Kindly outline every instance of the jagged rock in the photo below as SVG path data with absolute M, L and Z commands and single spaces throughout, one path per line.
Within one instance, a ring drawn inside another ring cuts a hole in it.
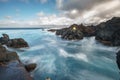
M 0 47 L 0 79 L 3 80 L 33 80 L 33 79 L 28 72 L 27 70 L 32 71 L 33 70 L 37 67 L 36 66 L 35 64 L 28 65 L 27 68 L 29 69 L 25 70 L 27 69 L 25 68 L 23 63 L 19 60 L 19 57 L 16 52 L 11 52 L 5 49 L 5 46 L 4 48 L 1 44 Z
M 61 38 L 68 40 L 79 40 L 83 39 L 83 33 L 78 29 L 78 25 L 75 24 L 71 26 L 68 28 L 64 28 L 56 31 L 56 35 L 61 35 Z
M 116 57 L 116 63 L 117 63 L 119 70 L 120 68 L 120 50 L 117 54 L 116 52 L 117 56 Z
M 83 33 L 84 37 L 88 37 L 95 36 L 96 32 L 95 26 L 85 26 L 82 24 L 78 26 L 78 29 Z
M 29 47 L 27 42 L 23 39 L 21 38 L 17 38 L 19 39 L 11 39 L 7 44 L 8 47 L 18 48 Z
M 6 50 L 5 47 L 4 48 L 1 44 L 0 46 L 0 62 L 6 62 L 14 60 L 19 60 L 19 57 L 16 52 L 11 52 Z
M 56 30 L 56 35 L 63 35 L 64 33 L 64 31 L 65 33 L 68 28 L 62 28 L 64 29 L 60 29 Z
M 56 30 L 56 35 L 62 35 L 60 36 L 64 39 L 71 40 L 80 40 L 84 38 L 82 37 L 88 37 L 93 36 L 97 33 L 95 32 L 96 30 L 94 26 L 85 26 L 82 24 L 80 25 L 74 24 L 69 27 L 67 28 L 64 28 Z
M 0 44 L 0 53 L 3 52 L 7 51 L 5 50 L 7 49 Z
M 31 64 L 25 65 L 26 70 L 29 72 L 33 71 L 37 66 L 37 64 L 33 63 Z
M 55 29 L 50 29 L 47 31 L 51 32 L 55 32 L 57 30 Z
M 4 36 L 0 38 L 0 43 L 3 45 L 7 45 L 8 47 L 17 48 L 29 47 L 28 43 L 23 39 L 22 38 L 10 39 L 9 40 L 9 36 L 6 34 L 1 34 Z
M 101 42 L 107 41 L 108 42 L 112 45 L 110 46 L 120 46 L 120 34 L 119 36 L 120 32 L 120 18 L 119 17 L 115 17 L 110 20 L 106 22 L 104 22 L 100 24 L 97 26 L 98 28 L 96 35 L 96 40 L 100 41 Z
M 9 36 L 6 34 L 1 34 L 4 36 L 0 38 L 0 42 L 2 45 L 7 44 L 9 40 Z
M 30 76 L 30 72 L 29 74 L 24 67 L 24 65 L 18 61 L 16 59 L 15 61 L 11 61 L 6 64 L 7 65 L 1 66 L 0 64 L 0 80 L 32 80 L 34 79 Z

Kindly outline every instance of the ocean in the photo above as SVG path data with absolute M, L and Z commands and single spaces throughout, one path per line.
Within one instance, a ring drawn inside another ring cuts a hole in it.
M 9 35 L 11 39 L 14 38 L 21 38 L 25 39 L 28 43 L 30 47 L 29 48 L 15 49 L 9 48 L 7 49 L 12 51 L 12 50 L 17 52 L 20 58 L 23 63 L 37 63 L 37 67 L 31 74 L 34 78 L 36 80 L 45 80 L 47 76 L 51 78 L 51 80 L 119 80 L 120 77 L 119 70 L 116 63 L 116 54 L 117 48 L 115 47 L 111 47 L 105 46 L 96 41 L 95 42 L 95 37 L 86 37 L 82 40 L 76 41 L 69 41 L 61 39 L 60 37 L 55 35 L 55 33 L 48 32 L 47 29 L 3 29 L 1 30 L 0 31 L 0 36 L 2 36 L 2 33 L 5 33 Z

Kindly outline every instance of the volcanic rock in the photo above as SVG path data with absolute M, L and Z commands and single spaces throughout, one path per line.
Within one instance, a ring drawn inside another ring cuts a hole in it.
M 22 38 L 18 38 L 16 39 L 12 39 L 8 41 L 7 45 L 8 47 L 19 48 L 28 47 L 28 43 L 23 39 Z
M 25 68 L 23 63 L 20 61 L 19 57 L 16 52 L 13 52 L 6 50 L 7 49 L 0 44 L 0 79 L 3 80 L 33 80 L 33 79 L 30 75 L 27 70 L 29 69 L 27 69 Z M 36 67 L 36 65 L 34 64 L 28 65 L 29 67 L 30 72 L 31 71 L 35 69 Z
M 119 70 L 120 68 L 120 50 L 117 54 L 116 52 L 117 56 L 116 57 L 116 63 L 117 63 Z
M 56 35 L 61 35 L 61 38 L 68 40 L 79 40 L 83 39 L 83 33 L 78 29 L 78 25 L 75 24 L 71 26 L 68 28 L 64 28 L 56 31 Z
M 31 64 L 25 65 L 26 70 L 29 72 L 33 71 L 37 66 L 37 64 L 33 63 Z
M 120 46 L 120 18 L 119 17 L 115 17 L 110 20 L 106 22 L 100 23 L 102 24 L 97 25 L 98 29 L 96 35 L 96 40 L 100 41 L 101 42 L 106 42 L 104 41 L 109 42 L 110 45 L 113 46 Z
M 9 47 L 16 48 L 20 48 L 29 47 L 28 43 L 23 39 L 22 38 L 10 39 L 9 40 L 9 36 L 6 34 L 1 34 L 4 36 L 0 38 L 0 44 L 5 45 L 7 45 Z

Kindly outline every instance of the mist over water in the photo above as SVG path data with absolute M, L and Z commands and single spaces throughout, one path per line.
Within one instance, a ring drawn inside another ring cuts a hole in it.
M 35 71 L 32 72 L 33 77 L 34 75 L 35 80 L 45 80 L 46 77 L 50 77 L 53 80 L 119 80 L 119 71 L 116 62 L 116 54 L 117 48 L 115 47 L 110 47 L 104 46 L 101 44 L 97 42 L 96 42 L 94 37 L 87 38 L 87 37 L 82 40 L 78 41 L 69 41 L 63 40 L 59 37 L 54 34 L 55 33 L 47 32 L 47 30 L 42 31 L 41 29 L 30 29 L 26 30 L 22 29 L 24 30 L 2 30 L 1 29 L 0 34 L 5 33 L 7 33 L 10 37 L 11 38 L 23 38 L 27 41 L 30 46 L 30 48 L 26 49 L 15 50 L 17 51 L 19 55 L 21 60 L 25 63 L 37 63 L 37 67 Z M 9 50 L 13 50 L 14 49 L 8 48 Z

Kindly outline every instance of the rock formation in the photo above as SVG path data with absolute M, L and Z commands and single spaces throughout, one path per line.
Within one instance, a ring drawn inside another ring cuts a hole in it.
M 3 45 L 5 45 L 9 47 L 16 48 L 20 48 L 29 47 L 28 43 L 23 39 L 22 38 L 10 39 L 9 40 L 9 36 L 7 34 L 3 34 L 3 37 L 0 38 L 0 43 Z
M 56 35 L 62 35 L 60 36 L 64 39 L 71 40 L 80 40 L 84 38 L 82 37 L 88 37 L 96 35 L 95 34 L 95 30 L 94 26 L 85 26 L 81 24 L 81 25 L 74 24 L 69 27 L 67 28 L 64 28 L 56 30 Z
M 26 68 L 22 62 L 20 61 L 19 57 L 16 52 L 13 52 L 6 50 L 6 48 L 1 45 L 0 46 L 0 79 L 3 80 L 33 80 L 33 79 L 28 72 L 31 71 L 32 71 L 36 68 L 36 64 L 33 64 L 27 65 L 27 70 Z
M 116 58 L 116 62 L 118 66 L 119 70 L 120 68 L 120 51 L 117 51 L 119 52 L 115 54 L 117 54 Z
M 104 22 L 96 26 L 98 28 L 97 31 L 96 36 L 96 40 L 100 41 L 101 43 L 106 44 L 112 46 L 120 46 L 120 18 L 119 17 L 115 17 L 110 20 L 106 22 Z

